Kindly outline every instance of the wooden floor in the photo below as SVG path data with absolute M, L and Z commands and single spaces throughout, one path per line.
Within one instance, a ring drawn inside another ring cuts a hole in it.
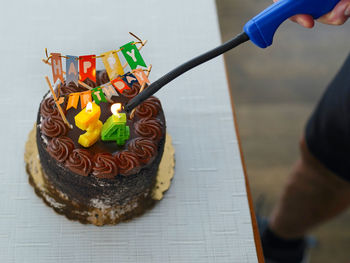
M 262 214 L 268 215 L 277 199 L 292 165 L 298 156 L 298 140 L 304 128 L 305 123 L 322 93 L 337 71 L 350 50 L 349 40 L 350 32 L 350 22 L 345 26 L 337 27 L 318 25 L 313 29 L 304 29 L 290 22 L 286 22 L 281 27 L 275 37 L 273 45 L 266 49 L 261 49 L 250 43 L 245 44 L 229 52 L 225 56 L 227 63 L 233 96 L 236 106 L 239 130 L 241 135 L 244 155 L 254 200 L 265 199 Z M 329 223 L 318 227 L 312 234 L 319 240 L 316 248 L 312 250 L 311 262 L 315 263 L 332 262 L 346 262 L 349 258 L 348 248 L 350 243 L 350 211 Z M 247 21 L 271 2 L 266 0 L 217 0 L 218 11 L 223 41 L 228 40 L 241 31 L 243 26 Z

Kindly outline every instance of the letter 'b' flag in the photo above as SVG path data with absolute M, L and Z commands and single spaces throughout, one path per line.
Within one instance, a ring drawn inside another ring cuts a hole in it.
M 78 86 L 79 75 L 78 68 L 78 57 L 74 56 L 66 55 L 66 82 L 67 84 L 71 82 L 73 82 Z
M 124 75 L 124 71 L 118 56 L 116 52 L 114 51 L 111 51 L 101 54 L 102 58 L 102 60 L 106 69 L 109 79 L 113 79 L 117 77 L 119 75 Z
M 52 72 L 53 74 L 53 82 L 56 83 L 57 79 L 59 79 L 63 82 L 62 83 L 64 82 L 62 66 L 61 54 L 59 53 L 51 53 Z
M 86 56 L 80 56 L 79 59 L 79 73 L 80 81 L 83 81 L 88 78 L 94 82 L 96 82 L 96 56 L 94 55 L 88 55 Z
M 145 67 L 146 67 L 146 65 L 138 49 L 134 43 L 135 42 L 130 42 L 120 47 L 120 48 L 125 58 L 129 65 L 132 70 L 137 68 L 138 65 Z

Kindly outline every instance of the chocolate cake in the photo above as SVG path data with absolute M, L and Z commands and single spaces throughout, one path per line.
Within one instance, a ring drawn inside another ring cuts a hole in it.
M 158 167 L 161 160 L 164 148 L 166 128 L 164 115 L 160 101 L 156 97 L 152 97 L 136 108 L 135 114 L 132 119 L 127 113 L 127 124 L 130 129 L 130 138 L 121 146 L 112 141 L 105 141 L 99 140 L 89 148 L 85 148 L 78 143 L 79 136 L 85 132 L 74 125 L 74 118 L 81 110 L 79 104 L 77 109 L 71 108 L 65 112 L 66 117 L 73 126 L 70 130 L 61 118 L 52 96 L 48 93 L 41 102 L 37 118 L 36 135 L 36 140 L 45 182 L 49 190 L 51 197 L 59 198 L 65 204 L 53 208 L 58 212 L 73 220 L 78 220 L 82 223 L 91 223 L 96 225 L 113 224 L 129 219 L 142 213 L 154 204 L 150 194 L 155 184 Z M 121 95 L 111 97 L 113 103 L 119 103 L 123 105 L 129 100 L 138 94 L 140 86 L 136 81 L 129 89 L 125 89 Z M 61 84 L 60 96 L 76 92 L 81 92 L 86 90 L 82 85 L 77 86 L 73 82 Z M 95 87 L 110 81 L 105 71 L 97 72 L 96 83 L 92 81 L 85 81 L 90 87 Z M 105 122 L 111 114 L 111 102 L 101 102 L 99 105 L 101 110 L 100 121 Z M 67 108 L 62 103 L 62 109 Z

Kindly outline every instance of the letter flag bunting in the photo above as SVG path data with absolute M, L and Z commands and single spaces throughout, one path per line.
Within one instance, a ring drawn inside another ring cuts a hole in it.
M 80 100 L 80 105 L 82 109 L 86 106 L 88 102 L 96 101 L 94 102 L 99 105 L 102 102 L 106 102 L 114 96 L 118 96 L 123 93 L 125 89 L 130 89 L 134 83 L 140 83 L 135 76 L 131 73 L 127 73 L 122 76 L 119 76 L 107 83 L 87 91 L 77 92 L 68 94 L 66 97 L 60 97 L 60 104 L 67 100 L 66 109 L 67 110 L 71 108 L 77 108 Z M 148 79 L 141 69 L 141 71 L 145 76 L 143 82 Z
M 113 50 L 105 52 L 99 55 L 91 55 L 79 56 L 69 55 L 63 56 L 59 53 L 51 53 L 51 65 L 54 84 L 58 78 L 64 83 L 64 79 L 63 74 L 66 74 L 66 84 L 73 82 L 77 85 L 84 80 L 89 79 L 94 82 L 96 82 L 96 58 L 101 58 L 102 61 L 111 82 L 109 82 L 87 91 L 71 93 L 65 96 L 61 96 L 59 99 L 60 105 L 66 100 L 66 110 L 78 107 L 80 100 L 80 106 L 82 109 L 86 107 L 87 103 L 93 101 L 97 104 L 104 102 L 110 101 L 113 96 L 118 96 L 124 92 L 124 90 L 130 89 L 135 82 L 142 86 L 145 83 L 150 83 L 142 68 L 137 68 L 138 66 L 147 67 L 145 62 L 139 50 L 136 45 L 141 42 L 130 42 L 122 46 L 121 46 L 119 50 Z M 121 52 L 127 63 L 123 66 L 117 52 Z M 65 72 L 63 70 L 62 61 L 62 57 L 66 59 Z M 128 64 L 131 72 L 124 73 L 124 69 Z

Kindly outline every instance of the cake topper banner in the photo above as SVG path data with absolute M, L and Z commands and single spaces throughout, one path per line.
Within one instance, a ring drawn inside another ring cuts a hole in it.
M 151 69 L 151 64 L 148 70 L 147 68 L 148 74 L 146 75 L 143 69 L 137 69 L 127 73 L 121 76 L 118 76 L 114 79 L 107 83 L 100 86 L 87 91 L 80 92 L 76 93 L 70 93 L 68 96 L 68 100 L 66 110 L 72 108 L 77 108 L 79 100 L 80 98 L 81 104 L 81 109 L 86 108 L 85 107 L 88 102 L 92 102 L 92 98 L 98 106 L 100 102 L 104 102 L 111 101 L 111 96 L 118 96 L 123 93 L 125 89 L 130 89 L 134 83 L 138 83 L 141 87 L 145 87 L 145 85 L 150 83 L 147 75 L 148 75 Z M 64 97 L 61 97 L 60 105 L 64 102 Z
M 129 72 L 121 76 L 116 77 L 116 78 L 109 82 L 100 86 L 87 91 L 72 93 L 68 94 L 68 100 L 66 110 L 70 109 L 72 107 L 76 109 L 78 105 L 80 99 L 82 110 L 86 106 L 88 102 L 92 102 L 93 99 L 97 105 L 101 102 L 106 102 L 111 100 L 112 96 L 118 96 L 124 92 L 124 90 L 129 89 L 135 83 L 139 83 L 141 86 L 149 80 L 141 68 L 140 70 L 135 70 L 135 74 L 144 75 L 144 77 L 140 78 L 144 81 L 142 83 L 138 82 L 138 78 L 133 74 Z M 60 97 L 62 98 L 60 102 L 61 105 L 64 101 L 64 97 Z
M 109 86 L 100 86 L 95 88 L 91 90 L 78 93 L 70 93 L 68 96 L 68 100 L 66 108 L 66 110 L 73 108 L 77 109 L 79 101 L 80 98 L 80 101 L 81 109 L 85 108 L 87 104 L 93 100 L 98 105 L 102 102 L 107 102 L 107 98 L 108 100 L 113 96 L 119 96 L 119 95 L 111 85 L 107 85 Z M 65 100 L 60 101 L 63 103 L 64 101 Z
M 120 47 L 120 50 L 113 50 L 105 52 L 98 56 L 94 55 L 76 56 L 69 55 L 63 56 L 59 53 L 51 53 L 49 57 L 47 55 L 46 64 L 51 58 L 51 63 L 54 82 L 59 78 L 63 83 L 63 74 L 67 73 L 66 82 L 68 83 L 73 82 L 77 84 L 79 81 L 83 81 L 88 78 L 92 81 L 96 82 L 96 58 L 101 58 L 110 79 L 114 79 L 118 76 L 124 75 L 124 66 L 125 68 L 128 64 L 132 70 L 136 70 L 137 66 L 147 67 L 147 66 L 139 51 L 142 48 L 137 48 L 136 44 L 144 45 L 146 41 L 134 42 L 132 41 Z M 122 65 L 118 55 L 118 54 L 121 51 L 126 61 L 126 65 Z M 62 58 L 66 58 L 66 73 L 62 69 Z M 140 77 L 136 76 L 138 80 Z
M 79 57 L 75 56 L 69 56 L 71 55 L 64 56 L 60 55 L 60 58 L 66 58 L 66 72 L 62 71 L 65 76 L 67 72 L 72 75 L 65 79 L 67 83 L 73 82 L 76 84 L 82 85 L 86 89 L 90 90 L 93 88 L 84 82 L 80 80 L 79 79 L 79 68 L 78 64 L 79 60 Z M 134 34 L 130 32 L 129 33 L 129 34 L 136 38 L 139 42 L 135 42 L 131 45 L 135 45 L 140 44 L 140 46 L 136 48 L 139 52 L 147 43 L 147 40 L 142 40 Z M 47 48 L 45 48 L 45 52 L 46 58 L 41 60 L 46 64 L 50 66 L 53 64 L 49 61 L 52 59 L 52 55 L 48 56 Z M 122 67 L 123 67 L 123 71 L 128 65 L 128 62 L 125 62 Z M 103 58 L 104 54 L 94 57 L 97 58 Z M 116 53 L 122 50 L 115 50 L 111 53 Z M 114 77 L 110 77 L 110 79 L 114 79 Z
M 66 85 L 73 81 L 77 85 L 81 85 L 87 89 L 87 91 L 71 93 L 66 96 L 59 97 L 59 88 L 57 91 L 57 97 L 55 101 L 58 107 L 66 101 L 64 100 L 68 97 L 66 109 L 77 108 L 80 100 L 80 108 L 85 108 L 87 104 L 93 100 L 98 104 L 101 102 L 114 102 L 110 99 L 114 96 L 118 96 L 131 87 L 134 83 L 138 83 L 143 87 L 149 82 L 148 77 L 143 70 L 150 71 L 145 69 L 137 68 L 139 66 L 146 67 L 146 64 L 140 53 L 140 51 L 147 42 L 147 40 L 143 41 L 129 31 L 129 33 L 139 41 L 135 42 L 133 41 L 121 46 L 119 50 L 113 50 L 105 52 L 98 56 L 94 55 L 76 56 L 69 55 L 63 56 L 59 53 L 51 53 L 49 57 L 45 48 L 46 58 L 43 62 L 51 66 L 53 75 L 54 83 L 59 79 L 63 83 L 64 81 L 63 74 L 66 74 Z M 89 79 L 96 83 L 96 58 L 101 58 L 107 73 L 111 81 L 98 87 L 94 88 L 82 81 Z M 117 52 L 122 52 L 125 59 L 126 63 L 122 65 Z M 62 68 L 62 58 L 66 58 L 66 72 Z M 129 65 L 132 71 L 124 74 L 124 68 Z M 136 44 L 142 44 L 138 48 Z M 47 77 L 48 84 L 50 84 Z M 51 64 L 49 61 L 51 58 Z

